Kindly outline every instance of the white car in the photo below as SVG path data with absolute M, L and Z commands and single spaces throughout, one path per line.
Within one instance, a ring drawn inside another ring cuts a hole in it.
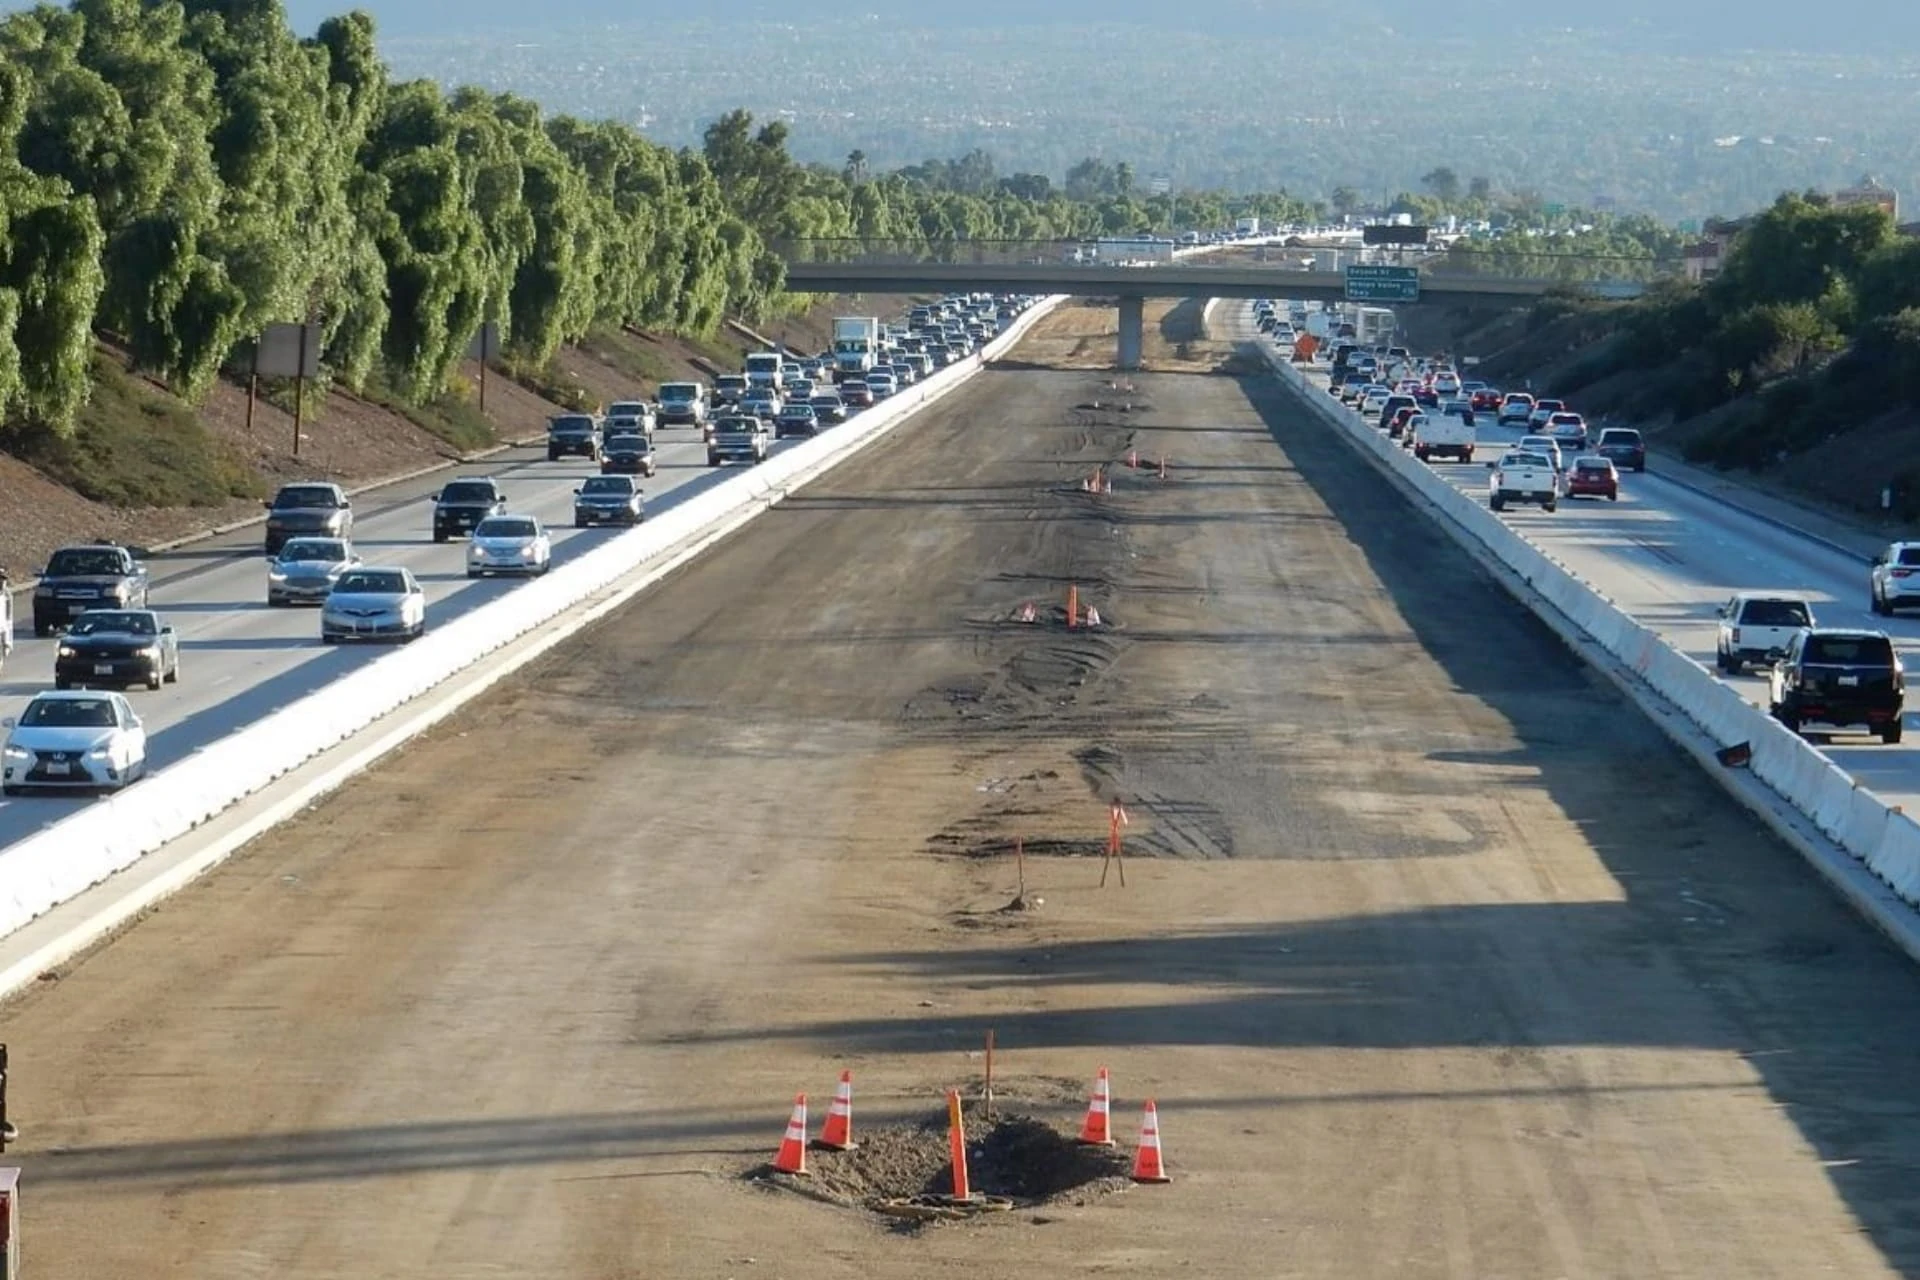
M 1920 603 L 1920 542 L 1894 542 L 1875 558 L 1870 577 L 1870 603 L 1874 614 L 1890 615 L 1900 608 Z
M 1444 416 L 1435 419 L 1423 414 L 1417 417 L 1413 430 L 1409 433 L 1413 452 L 1420 461 L 1431 461 L 1440 457 L 1447 457 L 1469 462 L 1473 460 L 1477 437 L 1475 428 L 1456 418 Z
M 1387 401 L 1392 393 L 1386 387 L 1370 387 L 1361 397 L 1359 410 L 1363 417 L 1376 420 L 1384 410 Z
M 899 387 L 896 377 L 890 372 L 876 371 L 866 374 L 865 381 L 875 401 L 885 399 L 897 394 Z
M 0 722 L 10 732 L 0 753 L 0 792 L 14 796 L 29 788 L 117 790 L 144 776 L 147 766 L 147 735 L 142 721 L 124 694 L 107 691 L 49 691 L 36 694 L 18 718 Z
M 321 641 L 328 644 L 359 640 L 410 640 L 419 638 L 426 630 L 424 589 L 405 566 L 360 566 L 345 573 L 336 582 L 321 609 Z
M 551 538 L 541 521 L 531 516 L 511 514 L 489 516 L 477 525 L 468 546 L 466 571 L 469 578 L 478 578 L 493 574 L 540 575 L 550 571 L 552 558 Z
M 1550 423 L 1554 415 L 1568 411 L 1566 404 L 1562 400 L 1548 398 L 1536 400 L 1527 423 L 1528 430 L 1532 432 L 1542 432 Z
M 5 660 L 14 648 L 14 616 L 11 589 L 4 569 L 0 569 L 0 667 L 4 666 Z
M 1741 674 L 1749 664 L 1770 664 L 1783 655 L 1797 632 L 1817 626 L 1811 605 L 1801 594 L 1788 592 L 1744 591 L 1735 594 L 1719 609 L 1716 664 L 1723 673 Z
M 1531 395 L 1524 393 L 1508 393 L 1503 399 L 1496 415 L 1497 425 L 1504 426 L 1517 423 L 1525 426 L 1529 421 L 1533 411 L 1534 401 Z
M 1441 397 L 1459 396 L 1461 389 L 1461 381 L 1457 375 L 1451 372 L 1444 372 L 1436 375 L 1432 384 L 1433 390 Z
M 1556 473 L 1564 472 L 1565 468 L 1564 458 L 1559 442 L 1551 437 L 1540 435 L 1528 435 L 1523 437 L 1511 447 L 1516 451 L 1523 451 L 1544 454 L 1549 458 Z

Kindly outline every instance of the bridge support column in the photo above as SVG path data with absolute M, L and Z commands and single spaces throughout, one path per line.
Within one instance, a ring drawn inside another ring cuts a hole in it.
M 1123 295 L 1118 298 L 1118 368 L 1123 371 L 1136 371 L 1142 367 L 1143 347 L 1144 297 Z

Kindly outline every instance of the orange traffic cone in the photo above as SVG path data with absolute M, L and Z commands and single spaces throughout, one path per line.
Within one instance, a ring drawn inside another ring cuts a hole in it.
M 820 1148 L 838 1151 L 851 1151 L 858 1145 L 852 1140 L 851 1127 L 852 1091 L 850 1070 L 842 1070 L 839 1084 L 821 1135 L 816 1144 Z
M 774 1171 L 799 1176 L 806 1176 L 808 1172 L 805 1161 L 807 1121 L 806 1094 L 797 1095 L 785 1135 L 773 1163 Z
M 1081 1144 L 1112 1147 L 1115 1143 L 1111 1135 L 1110 1111 L 1111 1099 L 1109 1069 L 1101 1066 L 1098 1071 L 1083 1128 L 1078 1140 Z
M 1171 1181 L 1164 1170 L 1158 1124 L 1156 1103 L 1149 1099 L 1145 1105 L 1136 1157 L 1130 1177 L 1133 1181 L 1143 1183 L 1166 1183 Z
M 1128 457 L 1128 465 L 1129 469 L 1137 469 L 1139 464 L 1138 459 L 1137 450 L 1130 449 Z

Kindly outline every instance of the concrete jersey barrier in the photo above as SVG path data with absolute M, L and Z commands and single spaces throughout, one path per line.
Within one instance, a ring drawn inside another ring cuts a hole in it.
M 1470 494 L 1454 486 L 1322 391 L 1272 343 L 1258 343 L 1269 364 L 1326 420 L 1391 469 L 1616 659 L 1621 660 L 1719 746 L 1751 743 L 1751 772 L 1827 837 L 1859 861 L 1909 905 L 1920 906 L 1920 824 L 1859 783 L 1707 669 L 1616 606 L 1613 601 L 1515 531 Z
M 721 537 L 897 427 L 919 409 L 947 396 L 1008 349 L 1063 298 L 1053 296 L 1031 307 L 981 350 L 823 434 L 792 447 L 452 622 L 379 658 L 130 787 L 0 851 L 0 936 L 10 932 L 156 851 L 498 650 L 658 558 Z

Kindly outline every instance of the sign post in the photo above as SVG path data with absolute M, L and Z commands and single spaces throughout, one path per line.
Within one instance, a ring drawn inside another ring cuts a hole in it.
M 1371 264 L 1353 264 L 1345 268 L 1345 297 L 1349 302 L 1417 302 L 1420 296 L 1419 272 L 1417 268 Z
M 320 376 L 322 326 L 317 323 L 274 323 L 266 326 L 256 345 L 253 374 L 255 379 L 261 376 L 295 379 L 295 397 L 293 455 L 299 457 L 303 417 L 304 385 L 305 379 Z
M 479 363 L 478 408 L 483 415 L 486 410 L 486 399 L 488 366 L 499 354 L 499 327 L 496 322 L 488 321 L 477 331 L 468 348 L 467 357 Z

